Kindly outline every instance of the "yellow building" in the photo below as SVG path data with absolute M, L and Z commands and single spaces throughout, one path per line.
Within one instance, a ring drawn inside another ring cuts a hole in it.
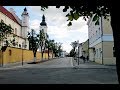
M 110 23 L 110 16 L 109 18 L 109 22 L 106 18 L 105 20 L 104 17 L 100 17 L 99 20 L 99 25 L 95 25 L 95 22 L 92 21 L 94 16 L 93 14 L 93 17 L 89 19 L 87 25 L 88 23 L 88 28 L 89 44 L 89 60 L 94 61 L 101 64 L 105 64 L 112 65 L 116 64 L 116 58 L 115 60 L 113 49 L 114 45 L 113 36 L 112 29 Z

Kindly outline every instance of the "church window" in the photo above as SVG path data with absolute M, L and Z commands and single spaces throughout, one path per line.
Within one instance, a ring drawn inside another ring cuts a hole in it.
M 17 36 L 17 28 L 15 28 L 15 33 Z

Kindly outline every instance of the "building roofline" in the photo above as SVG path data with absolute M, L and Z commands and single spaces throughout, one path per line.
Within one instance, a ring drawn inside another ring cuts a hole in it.
M 12 13 L 2 6 L 0 6 L 0 12 L 7 16 L 8 17 L 15 22 L 20 25 L 19 23 L 13 15 Z

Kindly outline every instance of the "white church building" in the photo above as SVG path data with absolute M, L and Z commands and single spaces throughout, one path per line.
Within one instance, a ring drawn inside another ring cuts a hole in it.
M 12 34 L 8 35 L 7 38 L 8 42 L 9 42 L 14 38 L 15 40 L 15 44 L 13 45 L 9 45 L 12 47 L 27 49 L 29 49 L 29 43 L 27 37 L 27 36 L 29 29 L 29 15 L 27 10 L 26 7 L 24 9 L 22 14 L 21 12 L 21 19 L 17 16 L 13 8 L 12 9 L 11 7 L 9 12 L 5 7 L 1 6 L 0 7 L 0 22 L 4 22 L 5 24 L 10 25 L 13 29 L 13 30 Z M 3 46 L 4 46 L 5 42 L 5 39 L 0 46 L 0 47 Z M 15 37 L 13 37 L 14 35 Z

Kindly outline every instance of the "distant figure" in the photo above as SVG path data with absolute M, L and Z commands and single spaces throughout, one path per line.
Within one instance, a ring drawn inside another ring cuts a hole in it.
M 87 63 L 89 59 L 87 55 L 87 59 L 86 57 L 87 61 Z
M 83 57 L 83 61 L 85 64 L 85 57 L 83 55 L 82 59 Z

